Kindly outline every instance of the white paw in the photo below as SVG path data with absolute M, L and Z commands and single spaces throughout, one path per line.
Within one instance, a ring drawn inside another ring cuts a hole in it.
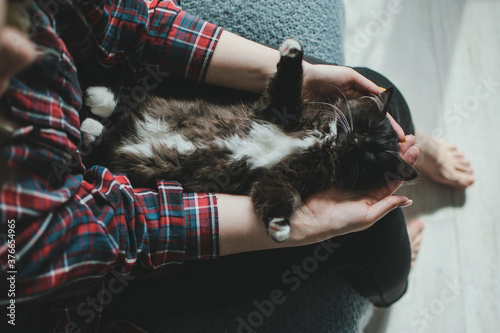
M 104 127 L 101 123 L 93 119 L 89 118 L 87 118 L 82 122 L 81 127 L 82 142 L 86 146 L 95 141 L 102 134 Z
M 86 96 L 85 103 L 90 109 L 92 113 L 101 117 L 106 118 L 110 116 L 113 112 L 116 106 L 117 102 L 113 93 L 109 88 L 105 87 L 89 87 L 86 92 Z
M 297 40 L 291 39 L 286 39 L 281 45 L 279 49 L 280 53 L 282 57 L 288 57 L 293 58 L 297 56 L 302 50 L 302 46 L 301 45 Z
M 283 225 L 283 222 L 286 220 L 282 217 L 278 218 L 274 218 L 269 222 L 268 233 L 274 240 L 278 242 L 282 242 L 288 239 L 290 232 L 291 227 L 287 224 Z

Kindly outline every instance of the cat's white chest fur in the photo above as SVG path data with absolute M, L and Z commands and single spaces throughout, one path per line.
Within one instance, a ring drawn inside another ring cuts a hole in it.
M 231 151 L 233 160 L 239 160 L 247 158 L 250 163 L 250 168 L 255 168 L 259 167 L 270 168 L 279 163 L 282 159 L 291 154 L 302 150 L 306 150 L 318 141 L 317 137 L 296 138 L 292 138 L 281 131 L 276 125 L 270 124 L 259 124 L 255 123 L 248 134 L 244 136 L 237 135 L 224 139 L 217 139 L 216 142 L 218 145 Z
M 271 168 L 289 155 L 307 149 L 318 142 L 318 138 L 313 136 L 302 138 L 293 138 L 285 134 L 275 124 L 260 124 L 254 123 L 248 134 L 240 136 L 236 135 L 226 138 L 219 138 L 214 141 L 221 149 L 228 149 L 231 153 L 231 158 L 236 161 L 246 159 L 248 160 L 250 169 L 261 167 Z M 149 158 L 154 156 L 152 148 L 155 145 L 162 145 L 176 150 L 182 154 L 189 154 L 194 152 L 198 148 L 205 148 L 203 143 L 199 142 L 194 143 L 186 139 L 181 135 L 172 131 L 166 123 L 151 118 L 146 116 L 145 122 L 136 122 L 137 135 L 134 142 L 129 142 L 118 149 L 125 151 L 142 155 Z
M 313 135 L 303 138 L 294 138 L 287 135 L 276 125 L 268 123 L 254 123 L 249 133 L 244 135 L 236 135 L 226 138 L 219 138 L 214 141 L 221 148 L 228 149 L 231 153 L 231 158 L 237 161 L 247 159 L 251 168 L 270 168 L 277 164 L 287 156 L 307 149 L 319 141 L 318 137 Z M 136 136 L 117 149 L 149 158 L 154 158 L 153 146 L 161 145 L 176 150 L 182 154 L 191 154 L 198 148 L 206 148 L 204 143 L 187 140 L 184 136 L 171 130 L 170 126 L 165 122 L 146 115 L 144 121 L 136 121 Z M 106 117 L 112 113 L 116 103 L 113 93 L 106 87 L 92 87 L 87 90 L 86 104 L 90 107 L 92 112 L 101 116 Z M 98 135 L 89 132 L 89 142 Z M 96 122 L 91 119 L 87 119 L 87 123 Z M 84 142 L 87 134 L 84 130 Z
M 157 147 L 161 146 L 176 150 L 182 154 L 188 154 L 194 152 L 197 146 L 181 135 L 172 131 L 166 122 L 164 122 L 146 115 L 144 121 L 135 121 L 135 127 L 136 131 L 135 136 L 129 138 L 122 145 L 117 148 L 118 151 L 130 153 L 147 158 L 154 158 L 155 154 L 153 147 Z

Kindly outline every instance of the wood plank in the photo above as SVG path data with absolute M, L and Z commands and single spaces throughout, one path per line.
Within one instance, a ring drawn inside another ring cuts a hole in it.
M 419 255 L 418 261 L 412 271 L 409 282 L 409 289 L 407 293 L 396 305 L 392 307 L 386 332 L 390 333 L 439 332 L 466 332 L 463 311 L 464 289 L 460 274 L 460 263 L 456 255 L 458 251 L 458 246 L 454 228 L 454 221 L 450 220 L 442 223 L 428 223 L 425 230 L 423 247 Z
M 403 7 L 378 34 L 374 34 L 364 45 L 350 52 L 347 62 L 351 65 L 365 65 L 386 74 L 404 93 L 412 110 L 417 127 L 431 133 L 439 134 L 457 145 L 471 160 L 476 171 L 476 184 L 465 192 L 456 191 L 421 180 L 417 186 L 405 188 L 401 191 L 415 199 L 415 204 L 404 213 L 410 217 L 420 215 L 427 224 L 423 247 L 416 266 L 412 273 L 409 293 L 389 311 L 379 312 L 378 325 L 371 325 L 365 332 L 500 332 L 500 323 L 496 318 L 500 312 L 500 225 L 498 219 L 496 194 L 500 184 L 500 160 L 496 134 L 500 121 L 500 64 L 500 25 L 497 20 L 500 15 L 500 1 L 449 0 L 433 1 L 400 2 Z M 346 2 L 347 24 L 346 45 L 360 46 L 359 37 L 374 18 L 374 14 L 388 8 L 390 0 L 363 1 L 353 0 Z M 456 294 L 451 295 L 450 290 L 458 290 Z
M 499 39 L 500 29 L 497 18 L 500 14 L 500 3 L 492 1 L 475 2 L 469 1 L 466 6 L 459 31 L 460 37 L 450 65 L 451 66 L 448 90 L 444 99 L 449 105 L 457 103 L 463 105 L 463 113 L 453 112 L 453 116 L 460 115 L 460 121 L 455 123 L 447 123 L 447 136 L 462 147 L 474 164 L 477 176 L 476 184 L 468 191 L 466 205 L 455 210 L 460 254 L 465 290 L 464 308 L 466 316 L 467 332 L 500 332 L 500 325 L 497 318 L 500 311 L 500 229 L 498 222 L 498 203 L 495 198 L 500 182 L 500 158 L 496 144 L 490 144 L 491 138 L 498 130 L 500 119 L 498 108 L 500 101 L 500 66 L 498 62 L 500 55 Z

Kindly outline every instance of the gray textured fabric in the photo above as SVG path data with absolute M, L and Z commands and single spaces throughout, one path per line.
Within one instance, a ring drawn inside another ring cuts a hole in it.
M 301 282 L 295 290 L 282 290 L 265 298 L 257 298 L 251 302 L 245 301 L 244 303 L 193 311 L 183 311 L 179 314 L 166 313 L 163 317 L 154 319 L 148 318 L 142 327 L 149 332 L 181 333 L 220 333 L 251 333 L 255 332 L 266 333 L 361 333 L 363 324 L 372 312 L 371 303 L 359 296 L 341 276 L 334 274 L 312 274 L 310 278 Z
M 181 0 L 181 5 L 184 10 L 191 14 L 218 25 L 236 34 L 257 42 L 278 47 L 285 38 L 295 38 L 301 42 L 307 55 L 338 64 L 344 64 L 344 38 L 345 16 L 343 0 L 284 1 L 280 0 Z

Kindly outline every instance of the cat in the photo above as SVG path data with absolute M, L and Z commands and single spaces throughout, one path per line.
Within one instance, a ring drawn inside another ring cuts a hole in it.
M 250 195 L 270 237 L 279 242 L 287 241 L 290 233 L 290 218 L 308 196 L 319 191 L 337 187 L 350 191 L 361 191 L 379 187 L 393 180 L 404 181 L 414 179 L 418 173 L 398 156 L 399 139 L 386 116 L 393 91 L 391 87 L 377 96 L 369 96 L 355 100 L 338 99 L 329 103 L 305 101 L 302 95 L 302 69 L 303 51 L 300 42 L 287 38 L 279 48 L 281 56 L 277 66 L 277 71 L 271 78 L 263 95 L 253 104 L 238 103 L 224 106 L 198 99 L 187 101 L 149 96 L 130 116 L 119 135 L 108 135 L 103 139 L 112 142 L 110 169 L 114 172 L 125 173 L 136 186 L 154 186 L 158 180 L 175 180 L 182 184 L 185 191 Z M 86 103 L 94 113 L 106 117 L 113 111 L 117 102 L 113 93 L 105 87 L 88 88 Z M 90 118 L 82 122 L 83 143 L 90 144 L 102 136 L 103 126 Z

